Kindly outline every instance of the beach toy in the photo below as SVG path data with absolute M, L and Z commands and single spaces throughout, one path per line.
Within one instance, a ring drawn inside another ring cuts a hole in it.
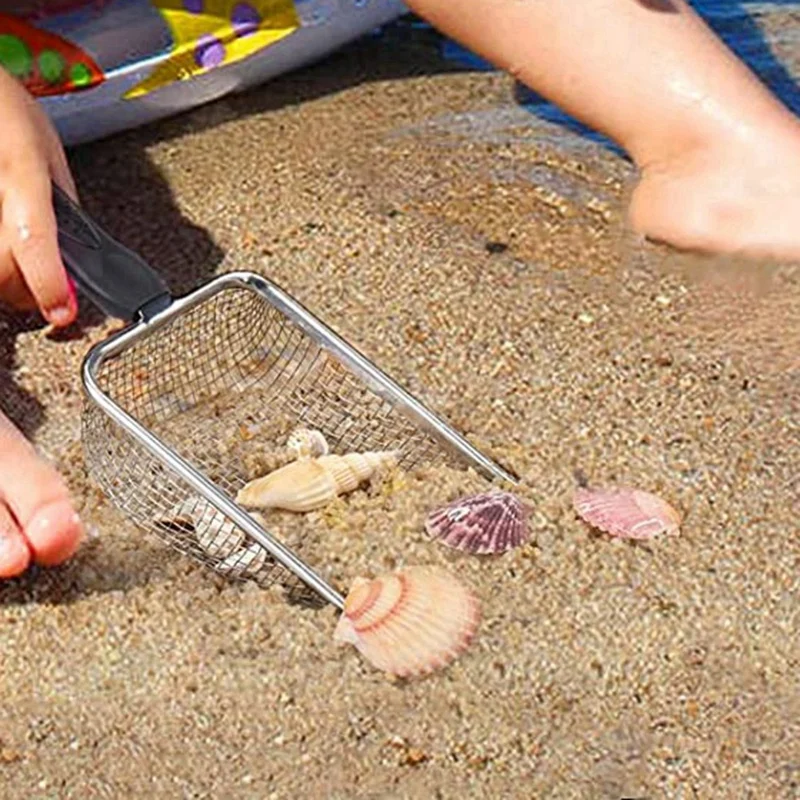
M 380 469 L 395 466 L 398 460 L 398 452 L 379 452 L 350 453 L 343 456 L 331 454 L 313 458 L 304 458 L 289 464 L 259 479 L 249 482 L 237 495 L 237 502 L 242 506 L 261 509 L 275 508 L 298 512 L 307 512 L 322 508 L 340 495 L 353 491 L 369 479 Z
M 217 68 L 234 64 L 263 50 L 299 28 L 300 20 L 292 0 L 165 0 L 150 0 L 162 16 L 169 28 L 173 43 L 168 53 L 145 80 L 126 92 L 124 99 L 139 97 L 178 81 L 188 80 Z
M 46 19 L 53 16 L 88 8 L 98 11 L 110 5 L 115 0 L 13 0 L 13 10 L 16 16 L 27 19 L 38 20 Z
M 431 567 L 410 567 L 394 573 L 380 576 L 370 580 L 359 577 L 355 580 L 334 633 L 334 641 L 340 644 L 353 644 L 375 668 L 399 677 L 413 677 L 423 675 L 447 666 L 471 643 L 481 619 L 479 604 L 473 593 L 444 570 Z
M 454 549 L 477 554 L 491 554 L 504 552 L 522 545 L 528 539 L 527 509 L 517 497 L 509 492 L 494 491 L 470 497 L 465 497 L 431 513 L 425 521 L 425 529 L 431 537 Z
M 81 143 L 169 116 L 258 84 L 322 58 L 339 47 L 387 23 L 407 11 L 400 0 L 51 0 L 29 0 L 13 4 L 13 15 L 0 13 L 0 63 L 19 77 L 42 104 L 66 145 Z
M 654 494 L 630 487 L 592 489 L 582 487 L 577 489 L 574 498 L 574 507 L 579 516 L 590 525 L 614 536 L 631 539 L 650 539 L 660 534 L 678 535 L 682 517 L 670 504 Z
M 516 476 L 484 454 L 274 283 L 251 272 L 224 274 L 183 297 L 174 299 L 160 276 L 133 253 L 112 239 L 56 186 L 53 192 L 62 256 L 80 291 L 104 312 L 131 324 L 90 350 L 81 369 L 86 398 L 82 439 L 90 476 L 132 522 L 210 568 L 234 578 L 251 578 L 263 586 L 277 582 L 290 598 L 323 599 L 342 610 L 345 600 L 330 584 L 234 499 L 247 483 L 240 458 L 228 450 L 226 442 L 241 441 L 242 426 L 267 426 L 276 419 L 322 432 L 333 453 L 305 463 L 325 463 L 339 491 L 345 466 L 361 479 L 356 457 L 332 454 L 373 453 L 391 451 L 400 469 L 446 463 L 474 468 L 491 480 L 516 481 Z M 198 532 L 188 526 L 163 524 L 185 499 L 201 498 L 227 519 L 207 517 L 202 505 L 188 507 L 195 526 L 198 518 L 224 532 L 232 547 L 229 555 L 208 529 Z M 388 458 L 374 454 L 372 460 L 384 465 Z
M 104 81 L 104 75 L 91 56 L 72 43 L 55 34 L 39 29 L 24 21 L 6 14 L 0 14 L 0 66 L 19 79 L 34 96 L 41 97 L 88 89 Z

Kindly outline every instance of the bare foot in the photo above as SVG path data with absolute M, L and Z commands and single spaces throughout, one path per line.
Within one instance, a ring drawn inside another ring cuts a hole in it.
M 32 562 L 44 566 L 53 566 L 69 558 L 78 548 L 82 535 L 82 527 L 71 503 L 66 485 L 54 469 L 38 457 L 34 449 L 5 416 L 0 413 L 0 579 L 20 575 Z
M 799 260 L 800 254 L 800 128 L 790 134 L 763 140 L 757 146 L 716 144 L 710 148 L 688 153 L 668 162 L 643 166 L 641 179 L 633 194 L 628 217 L 634 230 L 652 240 L 667 243 L 680 249 L 782 260 Z

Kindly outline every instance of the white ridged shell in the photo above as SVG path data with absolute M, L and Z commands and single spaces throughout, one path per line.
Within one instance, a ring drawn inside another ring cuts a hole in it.
M 199 496 L 190 496 L 178 505 L 166 516 L 158 520 L 161 523 L 178 525 L 192 528 L 197 539 L 206 554 L 213 558 L 224 558 L 240 548 L 246 538 L 244 533 L 226 516 L 220 512 L 204 498 Z
M 291 433 L 287 440 L 287 449 L 297 458 L 318 457 L 329 454 L 329 445 L 323 433 L 317 429 L 298 428 Z
M 316 510 L 325 506 L 339 495 L 353 490 L 370 478 L 379 468 L 396 464 L 396 455 L 391 452 L 369 452 L 361 454 L 355 453 L 343 456 L 328 455 L 313 459 L 303 459 L 291 463 L 264 477 L 248 483 L 237 495 L 237 502 L 247 507 L 264 509 L 277 508 L 290 511 L 301 512 Z
M 204 498 L 199 496 L 191 496 L 178 505 L 167 516 L 156 520 L 162 524 L 175 525 L 193 529 L 196 538 L 207 556 L 215 561 L 211 566 L 220 573 L 233 577 L 237 577 L 258 572 L 268 560 L 268 553 L 256 542 L 250 541 L 246 534 Z M 260 525 L 265 526 L 264 518 L 257 512 L 251 512 L 250 516 Z
M 255 574 L 263 567 L 267 560 L 268 555 L 264 548 L 256 542 L 252 542 L 245 548 L 232 553 L 223 561 L 215 566 L 218 572 L 234 577 L 240 577 L 246 574 Z

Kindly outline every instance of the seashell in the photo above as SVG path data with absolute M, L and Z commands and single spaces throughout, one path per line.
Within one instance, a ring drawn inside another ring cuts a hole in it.
M 241 577 L 247 574 L 255 574 L 264 566 L 268 559 L 268 552 L 259 544 L 253 541 L 251 544 L 230 554 L 222 561 L 214 566 L 217 571 L 231 577 Z
M 402 677 L 425 674 L 449 664 L 468 646 L 475 634 L 480 620 L 479 604 L 473 593 L 445 571 L 435 567 L 410 567 L 397 572 L 370 579 L 356 578 L 346 599 L 344 611 L 337 624 L 333 640 L 340 644 L 351 643 L 378 669 Z
M 323 433 L 315 429 L 298 428 L 291 433 L 287 441 L 286 448 L 298 458 L 317 457 L 329 454 L 329 448 L 328 443 Z
M 322 508 L 339 495 L 352 491 L 383 467 L 393 466 L 397 461 L 395 452 L 380 452 L 352 453 L 344 456 L 330 455 L 298 460 L 244 486 L 237 496 L 237 502 L 245 506 L 263 509 L 278 508 L 290 511 L 305 512 Z
M 257 542 L 252 542 L 246 547 L 242 547 L 249 538 L 239 527 L 204 498 L 199 496 L 190 496 L 172 509 L 169 514 L 156 520 L 157 524 L 193 529 L 195 536 L 207 556 L 220 561 L 212 566 L 218 571 L 232 577 L 237 577 L 258 572 L 268 560 L 268 553 Z M 264 524 L 263 516 L 254 511 L 251 515 L 259 524 Z
M 155 522 L 158 526 L 194 530 L 194 507 L 200 498 L 192 496 L 173 506 L 167 514 L 153 518 Z
M 361 453 L 352 453 L 341 456 L 332 454 L 319 457 L 318 462 L 333 476 L 340 494 L 352 491 L 382 469 L 388 469 L 397 465 L 399 454 L 395 451 L 373 451 Z
M 425 521 L 425 528 L 430 536 L 455 549 L 478 554 L 491 554 L 504 552 L 519 546 L 525 542 L 529 535 L 527 520 L 527 509 L 517 497 L 509 492 L 495 491 L 462 498 L 431 513 Z
M 169 515 L 157 520 L 158 523 L 193 529 L 196 538 L 206 554 L 213 558 L 224 558 L 238 549 L 244 543 L 246 536 L 229 518 L 220 512 L 204 498 L 196 495 L 189 497 L 173 508 Z
M 678 511 L 661 498 L 648 492 L 628 487 L 619 488 L 580 488 L 576 490 L 573 502 L 575 510 L 582 519 L 594 527 L 618 537 L 633 539 L 650 539 L 662 533 L 669 535 L 678 535 L 682 517 Z

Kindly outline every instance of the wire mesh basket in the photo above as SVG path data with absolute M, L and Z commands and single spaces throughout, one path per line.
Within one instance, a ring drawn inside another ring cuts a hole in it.
M 85 295 L 108 314 L 133 321 L 131 325 L 93 348 L 81 367 L 86 400 L 83 418 L 83 438 L 90 475 L 129 518 L 183 553 L 232 578 L 250 578 L 265 586 L 280 581 L 290 598 L 320 597 L 341 608 L 344 598 L 294 552 L 269 533 L 265 521 L 236 503 L 237 492 L 254 477 L 253 458 L 281 450 L 291 429 L 301 426 L 321 430 L 334 454 L 393 450 L 400 468 L 458 460 L 493 478 L 514 482 L 515 476 L 484 455 L 273 282 L 250 272 L 228 273 L 181 298 L 175 300 L 159 275 L 133 253 L 109 236 L 56 186 L 54 201 L 63 261 Z
M 493 477 L 510 478 L 442 423 L 276 286 L 254 274 L 227 274 L 169 308 L 164 318 L 125 332 L 96 348 L 85 364 L 87 395 L 82 433 L 92 476 L 113 501 L 134 522 L 182 552 L 231 577 L 252 579 L 265 586 L 279 580 L 290 597 L 310 599 L 308 584 L 267 551 L 227 547 L 225 541 L 241 540 L 243 531 L 178 470 L 166 464 L 137 432 L 137 426 L 149 433 L 233 502 L 238 492 L 253 475 L 246 463 L 255 451 L 279 451 L 290 431 L 301 425 L 323 432 L 332 452 L 397 451 L 400 468 L 465 461 Z M 203 519 L 203 536 L 215 542 L 216 558 L 198 539 L 192 520 Z M 108 402 L 137 424 L 133 430 L 125 419 L 108 413 Z M 182 508 L 187 518 L 182 522 L 176 508 Z M 107 402 L 97 403 L 98 391 Z

